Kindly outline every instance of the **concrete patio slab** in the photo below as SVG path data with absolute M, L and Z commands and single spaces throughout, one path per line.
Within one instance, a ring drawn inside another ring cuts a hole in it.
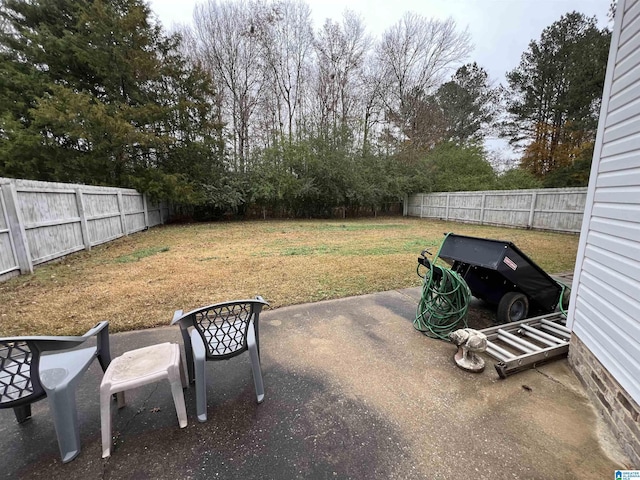
M 126 408 L 113 413 L 116 441 L 110 459 L 101 460 L 98 386 L 102 376 L 97 361 L 87 373 L 77 398 L 83 451 L 72 463 L 62 465 L 46 400 L 33 404 L 33 419 L 18 426 L 11 410 L 0 410 L 1 478 L 60 479 L 228 478 L 409 479 L 612 479 L 616 468 L 630 467 L 608 437 L 576 377 L 562 360 L 500 380 L 491 365 L 480 375 L 458 370 L 452 359 L 455 349 L 451 344 L 427 338 L 413 329 L 411 322 L 421 292 L 416 288 L 282 308 L 264 312 L 261 318 L 261 348 L 266 397 L 263 404 L 256 405 L 248 355 L 208 364 L 208 422 L 196 422 L 194 387 L 185 390 L 189 426 L 179 429 L 168 382 L 161 382 L 128 392 Z M 136 348 L 168 341 L 181 342 L 177 326 L 111 335 L 112 354 L 116 356 Z M 167 312 L 168 323 L 173 312 Z

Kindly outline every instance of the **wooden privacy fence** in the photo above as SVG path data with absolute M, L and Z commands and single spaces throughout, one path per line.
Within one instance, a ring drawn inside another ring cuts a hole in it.
M 576 233 L 580 232 L 586 199 L 587 187 L 575 188 L 462 192 L 452 192 L 410 195 L 406 200 L 405 215 L 426 218 L 435 218 L 466 223 L 474 223 Z
M 4 178 L 0 178 L 0 281 L 22 273 L 32 273 L 34 266 L 83 249 L 89 250 L 94 246 L 165 222 L 169 214 L 168 207 L 162 203 L 154 204 L 147 199 L 145 195 L 130 189 L 43 182 Z

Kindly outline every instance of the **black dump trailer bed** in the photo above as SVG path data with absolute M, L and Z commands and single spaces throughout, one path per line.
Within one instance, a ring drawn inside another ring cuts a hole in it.
M 474 296 L 498 307 L 497 314 L 497 323 L 507 323 L 524 319 L 530 314 L 542 315 L 554 312 L 564 288 L 511 242 L 459 235 L 450 233 L 445 237 L 438 256 L 452 265 L 452 269 L 464 278 Z

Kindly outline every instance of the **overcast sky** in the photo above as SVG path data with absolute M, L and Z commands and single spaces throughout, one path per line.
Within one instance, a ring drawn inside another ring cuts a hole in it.
M 505 73 L 516 68 L 523 53 L 531 40 L 538 40 L 544 28 L 559 20 L 561 16 L 574 10 L 597 18 L 600 27 L 609 26 L 607 16 L 610 0 L 306 0 L 312 11 L 315 28 L 321 27 L 327 17 L 340 21 L 346 7 L 361 15 L 370 34 L 376 37 L 398 21 L 406 11 L 412 11 L 429 18 L 445 19 L 451 16 L 461 29 L 468 28 L 475 48 L 466 61 L 476 62 L 488 72 L 491 80 L 496 84 L 506 85 Z M 148 0 L 164 27 L 170 29 L 176 24 L 191 24 L 194 5 L 205 0 Z M 487 148 L 505 158 L 515 159 L 518 155 L 508 147 L 506 140 L 488 139 L 485 144 Z

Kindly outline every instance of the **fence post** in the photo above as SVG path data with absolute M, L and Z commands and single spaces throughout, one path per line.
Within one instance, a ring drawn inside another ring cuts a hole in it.
M 448 221 L 449 216 L 450 200 L 450 195 L 448 192 L 446 195 L 446 200 L 445 217 L 445 221 Z
M 532 192 L 531 203 L 528 222 L 527 227 L 529 229 L 533 228 L 533 223 L 535 211 L 535 207 L 537 198 L 537 192 L 533 191 L 535 192 Z
M 480 224 L 483 224 L 484 222 L 485 204 L 486 198 L 486 194 L 484 193 L 483 192 L 481 201 L 480 218 Z
M 23 220 L 18 201 L 17 193 L 14 183 L 4 184 L 2 190 L 6 211 L 9 222 L 9 226 L 10 234 L 13 239 L 13 243 L 15 248 L 18 264 L 21 274 L 33 273 L 33 265 Z
M 75 190 L 77 207 L 81 225 L 81 231 L 85 248 L 85 250 L 91 250 L 91 244 L 88 231 L 88 227 L 86 218 L 84 205 L 83 198 L 83 193 L 80 188 L 76 188 Z
M 403 216 L 407 216 L 408 214 L 408 205 L 409 199 L 408 194 L 405 194 L 404 196 L 403 209 Z
M 144 217 L 145 227 L 149 229 L 149 222 L 148 209 L 147 198 L 146 194 L 142 193 L 143 201 Z
M 117 198 L 119 211 L 120 213 L 121 223 L 123 235 L 128 235 L 126 224 L 126 218 L 122 196 L 122 192 L 118 191 L 117 194 Z

